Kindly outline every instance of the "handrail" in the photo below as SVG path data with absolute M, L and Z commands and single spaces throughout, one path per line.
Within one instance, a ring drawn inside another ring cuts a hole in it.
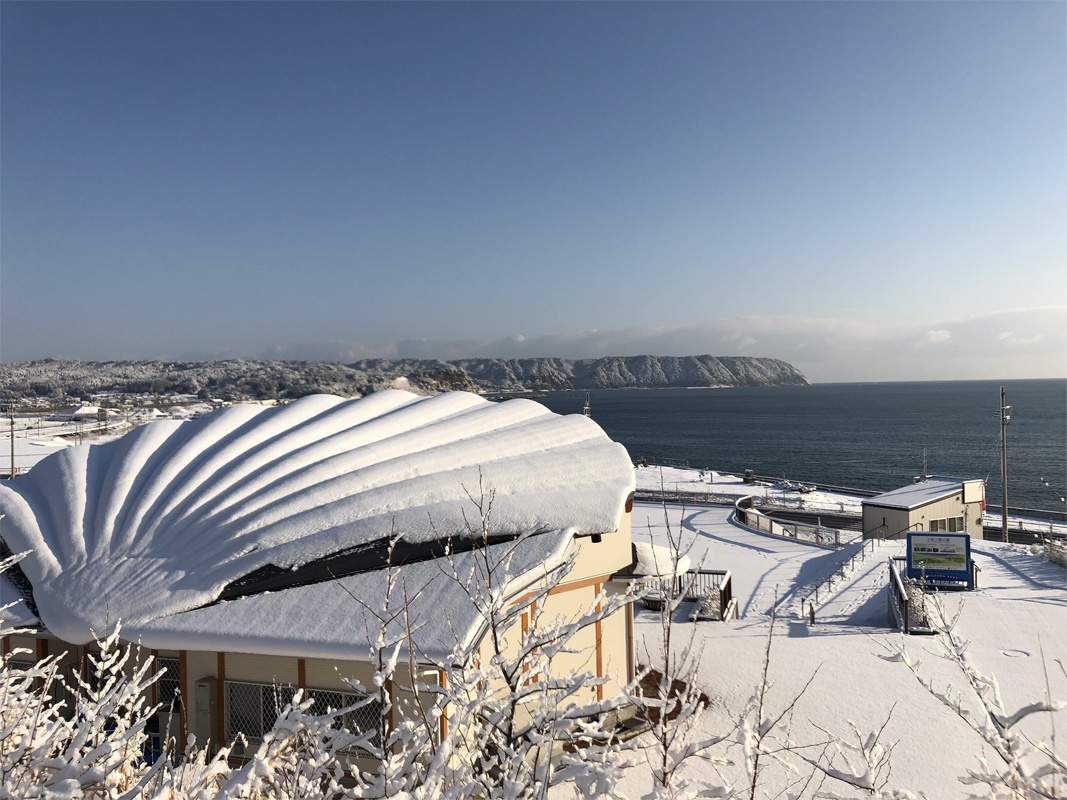
M 885 533 L 888 529 L 888 525 L 884 523 L 868 531 L 864 531 L 862 535 L 864 539 L 886 539 Z
M 919 608 L 917 613 L 913 614 L 914 609 L 910 600 L 904 580 L 901 576 L 901 571 L 898 567 L 899 562 L 906 565 L 907 557 L 899 556 L 894 556 L 889 559 L 891 598 L 894 594 L 904 611 L 903 629 L 905 634 L 934 634 L 938 631 L 934 628 L 930 627 L 925 607 Z M 913 616 L 918 620 L 918 624 L 912 623 Z
M 895 559 L 891 557 L 889 560 L 889 584 L 891 593 L 896 596 L 897 603 L 902 610 L 902 626 L 904 634 L 910 634 L 910 608 L 908 595 L 905 587 L 894 564 Z
M 754 496 L 749 495 L 738 499 L 735 503 L 734 519 L 740 524 L 757 531 L 805 542 L 836 548 L 841 548 L 840 530 L 829 528 L 819 525 L 807 525 L 799 523 L 785 524 L 772 519 L 754 507 Z
M 814 616 L 815 604 L 820 604 L 819 591 L 824 585 L 832 590 L 834 580 L 839 574 L 843 577 L 852 570 L 857 559 L 862 563 L 868 557 L 867 546 L 871 544 L 871 554 L 881 541 L 880 539 L 866 539 L 858 551 L 851 556 L 847 561 L 843 562 L 816 586 L 814 590 L 802 599 L 800 609 L 802 617 L 805 605 L 809 607 L 809 617 L 814 624 Z M 810 599 L 814 597 L 814 602 Z

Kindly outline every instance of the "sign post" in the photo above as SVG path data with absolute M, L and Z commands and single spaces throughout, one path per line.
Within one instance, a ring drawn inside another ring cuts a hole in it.
M 970 535 L 966 534 L 924 533 L 907 533 L 907 577 L 914 580 L 923 580 L 937 582 L 965 583 L 968 589 L 973 589 L 973 572 L 971 568 Z

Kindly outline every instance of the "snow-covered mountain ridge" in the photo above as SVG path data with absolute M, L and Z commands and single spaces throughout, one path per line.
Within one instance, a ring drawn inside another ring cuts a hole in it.
M 200 362 L 130 361 L 93 362 L 55 359 L 0 363 L 0 397 L 7 399 L 66 395 L 82 397 L 98 393 L 159 394 L 176 393 L 263 399 L 326 393 L 351 396 L 397 387 L 427 393 L 456 389 L 481 392 L 639 388 L 807 385 L 805 376 L 789 363 L 776 359 L 739 356 L 658 356 L 644 355 L 575 360 L 552 358 L 507 359 L 482 358 L 445 361 L 422 359 L 369 359 L 346 365 L 337 363 L 248 360 L 237 359 Z

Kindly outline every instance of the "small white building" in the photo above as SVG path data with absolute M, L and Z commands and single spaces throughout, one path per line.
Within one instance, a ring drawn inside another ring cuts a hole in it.
M 101 407 L 93 405 L 82 405 L 61 410 L 48 418 L 48 421 L 73 423 L 74 422 L 86 423 L 99 421 L 102 413 L 105 418 L 115 417 L 116 413 L 113 409 L 102 409 Z
M 979 539 L 983 538 L 983 515 L 985 507 L 984 481 L 940 476 L 927 476 L 916 479 L 912 484 L 862 501 L 863 538 L 906 538 L 908 532 L 940 532 L 967 533 Z

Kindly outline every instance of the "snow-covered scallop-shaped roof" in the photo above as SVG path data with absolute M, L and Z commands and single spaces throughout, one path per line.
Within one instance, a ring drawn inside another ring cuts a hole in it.
M 481 487 L 495 493 L 489 520 L 491 537 L 570 530 L 577 534 L 615 531 L 635 477 L 626 450 L 585 416 L 558 416 L 532 401 L 489 402 L 470 393 L 456 392 L 424 398 L 402 391 L 384 391 L 356 401 L 318 394 L 281 407 L 239 405 L 191 420 L 154 422 L 109 443 L 69 448 L 43 460 L 27 474 L 0 486 L 0 535 L 12 552 L 33 551 L 20 565 L 32 586 L 38 616 L 53 634 L 71 643 L 83 643 L 118 620 L 133 627 L 223 599 L 278 587 L 278 576 L 311 574 L 324 560 L 353 574 L 364 551 L 369 565 L 382 542 L 398 535 L 411 545 L 467 536 L 467 519 L 481 532 L 476 504 Z

